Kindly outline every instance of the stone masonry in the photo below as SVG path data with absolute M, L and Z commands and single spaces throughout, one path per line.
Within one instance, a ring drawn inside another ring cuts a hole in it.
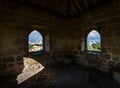
M 43 64 L 43 66 L 48 66 L 46 65 L 50 63 L 55 61 L 52 60 L 57 60 L 59 61 L 61 59 L 53 59 L 56 58 L 62 58 L 62 61 L 63 59 L 65 63 L 69 63 L 74 60 L 67 56 L 66 58 L 66 55 L 70 55 L 70 56 L 75 58 L 73 59 L 78 62 L 77 63 L 89 66 L 92 66 L 97 68 L 101 70 L 108 71 L 112 68 L 116 66 L 116 64 L 120 62 L 120 9 L 120 2 L 116 2 L 116 0 L 113 0 L 109 5 L 100 7 L 91 11 L 86 12 L 79 16 L 77 16 L 67 20 L 53 14 L 42 11 L 35 9 L 30 8 L 23 6 L 17 6 L 13 4 L 10 4 L 4 3 L 4 5 L 0 5 L 0 49 L 0 75 L 12 75 L 21 73 L 24 67 L 23 63 L 23 57 L 26 56 L 35 57 L 37 61 Z M 49 43 L 47 42 L 45 46 L 49 44 L 49 47 L 48 45 L 46 51 L 44 54 L 34 55 L 29 55 L 28 50 L 28 37 L 29 33 L 34 30 L 38 30 L 42 34 L 44 38 L 49 35 Z M 89 32 L 94 29 L 98 31 L 101 35 L 101 39 L 102 49 L 101 53 L 91 53 L 87 52 L 85 47 L 86 43 L 86 37 Z M 11 7 L 15 7 L 16 8 L 11 8 Z M 56 54 L 57 51 L 57 56 Z

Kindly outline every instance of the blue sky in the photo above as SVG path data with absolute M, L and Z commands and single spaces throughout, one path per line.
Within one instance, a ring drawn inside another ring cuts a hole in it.
M 96 31 L 94 30 L 90 32 L 87 37 L 87 41 L 90 42 L 92 40 L 98 42 L 100 42 L 101 37 L 99 33 Z
M 37 31 L 36 30 L 32 31 L 29 35 L 29 41 L 31 42 L 42 41 L 42 35 Z
M 31 42 L 42 41 L 42 35 L 36 30 L 32 31 L 29 35 L 29 41 Z M 99 33 L 96 31 L 94 30 L 90 32 L 87 37 L 87 41 L 90 42 L 91 40 L 100 42 L 100 38 L 101 38 Z

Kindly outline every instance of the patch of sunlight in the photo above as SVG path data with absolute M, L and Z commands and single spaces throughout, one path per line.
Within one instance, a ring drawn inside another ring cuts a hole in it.
M 18 81 L 18 85 L 24 82 L 30 78 L 38 73 L 44 69 L 44 66 L 37 61 L 32 58 L 26 57 L 23 58 L 24 62 L 24 67 L 22 73 L 18 75 L 16 80 Z

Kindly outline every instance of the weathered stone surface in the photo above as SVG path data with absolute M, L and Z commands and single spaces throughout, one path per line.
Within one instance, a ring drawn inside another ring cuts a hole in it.
M 102 54 L 102 58 L 103 57 L 106 59 L 111 59 L 111 55 L 107 54 Z
M 113 54 L 116 55 L 120 55 L 120 49 L 118 48 L 113 48 L 112 51 Z M 117 47 L 119 47 L 118 44 Z
M 10 56 L 11 57 L 3 57 L 2 61 L 3 59 L 3 62 L 7 62 L 5 63 L 9 62 L 7 63 L 11 62 L 15 62 L 15 61 L 14 57 Z
M 1 71 L 7 69 L 7 64 L 3 63 L 5 64 L 1 63 L 3 64 L 0 64 L 0 69 Z
M 114 66 L 115 68 L 119 68 L 120 71 L 120 62 L 117 62 Z
M 7 66 L 8 67 L 10 68 L 15 66 L 15 64 L 13 63 L 8 63 Z
M 111 58 L 113 59 L 112 60 L 116 61 L 120 61 L 120 57 L 119 56 L 115 56 Z
M 24 65 L 24 62 L 17 62 L 18 67 L 20 65 Z
M 81 16 L 73 17 L 74 18 L 68 20 L 63 19 L 60 17 L 40 11 L 27 7 L 20 6 L 19 11 L 18 11 L 13 8 L 9 8 L 8 3 L 3 5 L 0 3 L 0 41 L 0 45 L 1 49 L 0 56 L 3 57 L 2 60 L 3 64 L 2 69 L 6 69 L 7 65 L 3 63 L 6 63 L 10 65 L 11 68 L 13 64 L 9 64 L 10 63 L 8 62 L 13 62 L 16 60 L 17 65 L 23 65 L 23 61 L 22 56 L 23 55 L 28 53 L 28 37 L 31 32 L 31 31 L 36 30 L 41 31 L 39 32 L 43 33 L 43 39 L 47 33 L 48 34 L 50 35 L 50 39 L 48 45 L 50 44 L 50 53 L 54 53 L 53 54 L 52 56 L 48 55 L 49 56 L 43 55 L 37 55 L 36 57 L 40 63 L 40 61 L 46 63 L 52 62 L 62 61 L 66 63 L 67 63 L 71 62 L 71 58 L 75 58 L 76 57 L 70 55 L 72 54 L 76 56 L 78 53 L 75 51 L 79 50 L 79 52 L 83 51 L 87 52 L 86 49 L 86 38 L 89 32 L 92 30 L 97 29 L 101 36 L 101 52 L 99 55 L 95 55 L 92 53 L 88 54 L 84 53 L 80 53 L 80 57 L 76 60 L 81 64 L 82 64 L 99 67 L 99 66 L 104 69 L 106 65 L 107 62 L 108 64 L 108 68 L 113 66 L 115 60 L 115 62 L 119 61 L 120 57 L 120 28 L 120 10 L 119 6 L 115 6 L 120 4 L 117 3 L 108 5 L 108 6 L 91 11 L 87 12 Z M 67 53 L 69 53 L 68 57 L 63 55 Z M 15 59 L 12 55 L 14 56 L 18 55 Z M 105 62 L 108 60 L 114 60 L 112 61 Z M 0 58 L 0 64 L 2 64 L 1 59 Z M 53 59 L 48 60 L 48 58 L 52 58 Z M 118 56 L 119 57 L 114 57 L 114 55 Z M 3 8 L 4 6 L 5 5 L 6 8 Z M 106 54 L 109 53 L 111 54 Z
M 107 64 L 108 68 L 112 68 L 114 66 L 115 62 L 116 61 L 108 61 Z
M 2 62 L 2 58 L 0 56 L 0 64 Z
M 16 61 L 20 62 L 18 61 L 23 61 L 23 57 L 21 56 L 17 56 L 16 59 Z
M 113 75 L 113 79 L 119 82 L 120 84 L 120 73 L 116 72 L 114 72 Z

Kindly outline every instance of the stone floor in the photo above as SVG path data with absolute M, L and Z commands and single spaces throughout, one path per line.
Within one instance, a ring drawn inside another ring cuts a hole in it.
M 119 84 L 107 75 L 108 76 L 102 75 L 103 74 L 98 71 L 98 72 L 87 68 L 85 67 L 73 65 L 58 65 L 60 66 L 56 65 L 58 66 L 52 66 L 46 69 L 46 68 L 41 72 L 31 78 L 23 83 L 19 85 L 17 85 L 16 76 L 12 76 L 5 78 L 4 76 L 3 79 L 1 77 L 0 84 L 1 82 L 0 88 L 120 88 L 120 84 Z

